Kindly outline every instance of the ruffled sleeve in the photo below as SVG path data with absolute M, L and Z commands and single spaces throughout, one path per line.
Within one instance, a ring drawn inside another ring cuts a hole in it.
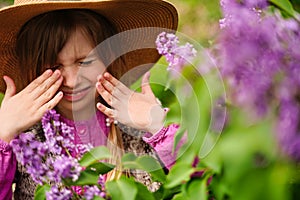
M 17 163 L 13 152 L 10 146 L 7 142 L 3 141 L 0 138 L 0 189 L 0 199 L 7 200 L 12 198 L 12 185 L 14 178 L 16 170 L 16 163 Z
M 161 160 L 164 164 L 166 168 L 170 169 L 175 162 L 176 160 L 176 155 L 177 151 L 187 139 L 184 137 L 182 138 L 177 147 L 175 152 L 172 152 L 173 147 L 174 143 L 174 138 L 175 134 L 179 128 L 179 125 L 175 124 L 172 124 L 167 127 L 164 127 L 157 132 L 156 134 L 152 135 L 150 133 L 146 133 L 143 139 L 145 142 L 152 146 L 157 153 Z

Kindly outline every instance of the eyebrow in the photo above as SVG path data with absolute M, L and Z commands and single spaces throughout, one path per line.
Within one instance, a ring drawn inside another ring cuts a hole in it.
M 79 56 L 78 60 L 77 58 L 76 60 L 77 62 L 83 60 L 84 60 L 92 58 L 97 57 L 96 53 L 93 51 L 86 56 Z

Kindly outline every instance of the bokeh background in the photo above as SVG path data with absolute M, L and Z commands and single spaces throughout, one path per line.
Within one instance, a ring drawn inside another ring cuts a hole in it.
M 173 3 L 178 10 L 180 20 L 179 31 L 199 42 L 204 46 L 210 45 L 213 41 L 215 37 L 218 32 L 219 27 L 218 26 L 218 21 L 221 15 L 219 3 L 219 0 L 169 0 L 169 2 Z M 0 0 L 0 7 L 2 7 L 13 4 L 13 0 Z

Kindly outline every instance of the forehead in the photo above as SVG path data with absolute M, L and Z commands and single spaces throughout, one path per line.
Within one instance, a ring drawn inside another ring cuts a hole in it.
M 78 29 L 79 30 L 74 31 L 71 35 L 62 49 L 59 53 L 57 58 L 57 62 L 61 63 L 65 63 L 73 62 L 77 60 L 84 59 L 85 57 L 94 55 L 93 51 L 94 47 L 93 42 L 92 44 L 91 40 L 82 30 Z

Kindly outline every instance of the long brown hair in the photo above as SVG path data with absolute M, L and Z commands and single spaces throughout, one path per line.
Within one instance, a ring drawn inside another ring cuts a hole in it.
M 78 9 L 74 9 L 70 10 L 62 10 L 52 11 L 35 17 L 27 22 L 21 29 L 18 35 L 16 45 L 16 52 L 23 77 L 22 89 L 46 70 L 47 66 L 52 66 L 56 63 L 58 54 L 62 49 L 73 32 L 77 30 L 82 31 L 92 44 L 96 46 L 108 38 L 116 34 L 117 32 L 112 23 L 104 17 L 90 10 Z M 116 126 L 112 125 L 108 138 L 108 145 L 113 157 L 109 162 L 118 166 L 108 174 L 108 180 L 119 178 L 121 174 L 120 160 L 123 153 L 123 145 L 120 131 Z M 115 43 L 105 42 L 103 47 L 97 51 L 100 58 L 104 64 L 108 67 L 107 70 L 114 76 L 119 78 L 125 69 L 125 61 L 124 57 L 118 57 L 111 63 L 112 57 L 114 54 L 113 49 L 116 48 Z

